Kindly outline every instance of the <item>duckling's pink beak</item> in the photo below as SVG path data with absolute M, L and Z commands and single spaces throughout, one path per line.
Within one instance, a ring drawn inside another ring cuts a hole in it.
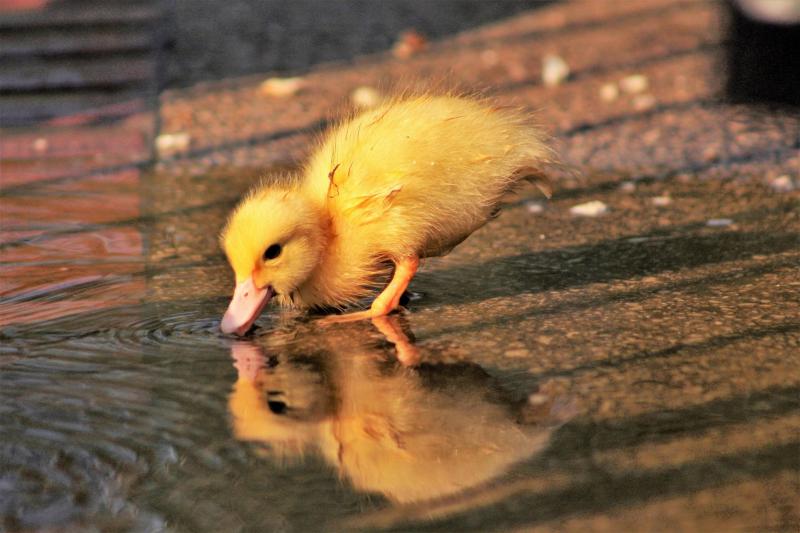
M 224 333 L 235 333 L 240 336 L 246 333 L 260 314 L 272 296 L 274 291 L 271 286 L 257 289 L 252 277 L 236 285 L 233 297 L 220 325 L 221 329 Z

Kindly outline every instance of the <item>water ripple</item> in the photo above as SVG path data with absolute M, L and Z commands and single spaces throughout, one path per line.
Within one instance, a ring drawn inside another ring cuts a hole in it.
M 37 324 L 5 327 L 2 332 L 4 348 L 0 362 L 0 530 L 39 529 L 69 524 L 79 529 L 84 520 L 107 529 L 162 530 L 167 524 L 154 505 L 140 506 L 131 496 L 131 491 L 143 491 L 151 476 L 208 476 L 209 471 L 226 471 L 232 458 L 241 457 L 230 450 L 225 407 L 232 369 L 227 347 L 230 341 L 218 332 L 218 318 L 202 308 L 193 309 L 139 305 L 69 316 Z M 173 498 L 168 514 L 190 512 L 189 503 Z

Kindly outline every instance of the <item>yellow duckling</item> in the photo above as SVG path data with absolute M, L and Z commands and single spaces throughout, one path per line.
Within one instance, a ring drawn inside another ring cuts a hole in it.
M 393 277 L 368 310 L 335 317 L 338 321 L 383 316 L 398 307 L 401 296 L 418 268 L 420 258 L 444 255 L 495 215 L 502 195 L 522 179 L 533 179 L 549 195 L 539 170 L 549 156 L 542 131 L 528 123 L 526 116 L 514 110 L 498 108 L 471 97 L 424 95 L 392 99 L 337 125 L 326 136 L 299 176 L 287 176 L 268 182 L 250 192 L 232 214 L 221 236 L 222 246 L 235 273 L 236 285 L 233 298 L 220 326 L 223 332 L 245 334 L 273 295 L 281 304 L 303 308 L 345 307 L 368 295 L 394 269 Z

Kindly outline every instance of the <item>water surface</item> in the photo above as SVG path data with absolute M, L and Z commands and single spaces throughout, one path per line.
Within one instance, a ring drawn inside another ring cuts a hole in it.
M 234 200 L 253 181 L 253 172 L 219 173 L 197 178 L 128 173 L 50 182 L 29 190 L 13 190 L 4 197 L 2 340 L 1 373 L 0 511 L 6 530 L 64 527 L 68 529 L 199 530 L 265 530 L 300 531 L 422 523 L 430 516 L 445 517 L 506 497 L 495 493 L 511 476 L 518 482 L 541 472 L 532 462 L 548 445 L 552 433 L 570 413 L 567 403 L 547 395 L 536 395 L 536 379 L 511 382 L 465 357 L 417 347 L 408 320 L 397 315 L 385 322 L 323 327 L 307 315 L 270 313 L 245 341 L 222 335 L 218 328 L 232 281 L 215 236 Z M 413 367 L 399 363 L 398 352 L 411 350 L 422 363 Z
M 3 160 L 0 259 L 0 522 L 5 530 L 259 531 L 422 530 L 458 531 L 657 529 L 675 521 L 693 530 L 793 530 L 797 515 L 798 430 L 800 419 L 796 264 L 800 255 L 797 192 L 779 193 L 752 180 L 643 179 L 620 189 L 620 175 L 586 173 L 561 187 L 541 209 L 527 209 L 541 198 L 528 189 L 509 199 L 502 214 L 444 258 L 427 260 L 413 282 L 409 311 L 385 320 L 323 327 L 314 315 L 269 310 L 244 340 L 219 333 L 219 322 L 234 284 L 218 244 L 218 232 L 235 201 L 265 169 L 223 168 L 190 174 L 143 172 L 145 159 L 115 166 L 81 156 L 65 165 L 66 147 L 92 139 L 49 136 L 53 157 L 36 153 L 36 134 L 14 140 L 31 154 Z M 611 207 L 601 218 L 570 216 L 572 205 L 600 199 Z M 100 126 L 82 131 L 110 144 L 113 132 Z M 669 206 L 654 206 L 652 198 L 670 193 Z M 707 225 L 711 218 L 731 220 L 724 226 Z

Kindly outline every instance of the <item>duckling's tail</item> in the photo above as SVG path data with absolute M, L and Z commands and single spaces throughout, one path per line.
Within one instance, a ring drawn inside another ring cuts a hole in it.
M 519 169 L 515 172 L 513 182 L 516 182 L 524 180 L 529 182 L 536 186 L 545 196 L 546 198 L 550 199 L 553 192 L 553 187 L 552 182 L 548 176 L 540 169 L 533 167 L 527 166 Z

